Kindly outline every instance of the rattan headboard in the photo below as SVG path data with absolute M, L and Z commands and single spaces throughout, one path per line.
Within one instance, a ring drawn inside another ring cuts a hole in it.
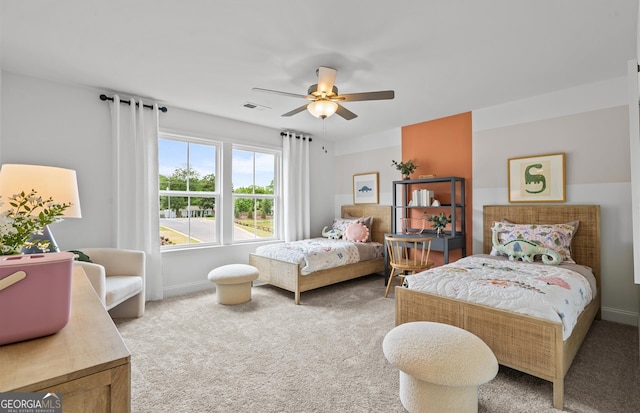
M 572 256 L 577 263 L 591 267 L 598 283 L 598 290 L 600 286 L 600 205 L 491 205 L 483 207 L 483 240 L 484 244 L 483 251 L 488 254 L 491 249 L 491 227 L 493 222 L 505 219 L 515 223 L 524 224 L 528 223 L 541 224 L 547 224 L 566 223 L 572 221 L 580 221 L 579 226 L 572 242 Z
M 348 214 L 353 217 L 362 217 L 373 216 L 373 224 L 371 237 L 373 241 L 384 244 L 384 233 L 391 233 L 391 206 L 385 205 L 343 205 L 341 208 L 341 216 L 343 217 Z

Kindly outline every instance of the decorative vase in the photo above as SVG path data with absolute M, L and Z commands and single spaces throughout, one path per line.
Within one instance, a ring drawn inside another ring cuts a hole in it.
M 402 177 L 403 180 L 408 180 L 410 179 L 410 175 L 408 174 L 403 174 Z
M 444 228 L 440 227 L 438 227 L 436 231 L 436 235 L 437 237 L 441 237 L 444 233 Z
M 409 235 L 417 235 L 422 233 L 425 228 L 426 224 L 426 219 L 422 218 L 402 218 L 402 233 Z

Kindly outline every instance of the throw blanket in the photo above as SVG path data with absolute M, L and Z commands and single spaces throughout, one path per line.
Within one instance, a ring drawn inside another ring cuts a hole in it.
M 353 242 L 344 240 L 334 240 L 326 238 L 315 238 L 285 243 L 273 244 L 257 247 L 256 254 L 270 258 L 293 263 L 298 263 L 301 267 L 301 274 L 306 275 L 312 272 L 359 262 L 360 256 L 358 249 Z
M 511 311 L 562 323 L 564 341 L 570 336 L 580 314 L 592 298 L 592 290 L 588 279 L 577 272 L 558 266 L 510 261 L 484 256 L 469 256 L 452 263 L 417 274 L 405 277 L 404 287 Z

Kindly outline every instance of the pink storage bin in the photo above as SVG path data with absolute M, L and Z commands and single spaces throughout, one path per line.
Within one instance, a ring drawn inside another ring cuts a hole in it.
M 70 318 L 72 269 L 74 254 L 67 252 L 52 253 L 0 256 L 0 345 L 21 341 L 53 334 L 65 327 Z

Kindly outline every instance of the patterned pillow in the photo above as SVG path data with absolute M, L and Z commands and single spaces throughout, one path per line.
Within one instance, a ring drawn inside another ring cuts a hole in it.
M 369 231 L 367 227 L 363 224 L 358 222 L 354 222 L 348 226 L 343 234 L 343 238 L 349 241 L 358 242 L 367 242 L 369 235 Z
M 558 252 L 565 263 L 576 263 L 571 256 L 571 242 L 577 228 L 573 225 L 568 224 L 515 224 L 503 221 L 501 222 L 503 229 L 498 235 L 499 244 L 504 244 L 510 241 L 519 239 L 535 243 Z M 504 255 L 498 254 L 494 247 L 489 255 Z M 494 222 L 493 227 L 498 223 Z
M 332 228 L 335 229 L 342 231 L 343 233 L 350 224 L 357 222 L 357 219 L 351 219 L 337 218 L 333 220 Z

